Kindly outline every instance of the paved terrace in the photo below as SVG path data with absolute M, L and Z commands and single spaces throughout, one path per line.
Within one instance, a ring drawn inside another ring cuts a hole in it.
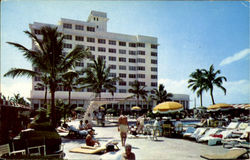
M 154 159 L 161 160 L 199 160 L 201 154 L 221 154 L 227 152 L 221 145 L 217 146 L 209 146 L 205 144 L 197 143 L 193 141 L 183 139 L 179 139 L 162 137 L 158 137 L 158 141 L 153 141 L 148 138 L 144 137 L 140 138 L 133 138 L 130 134 L 128 140 L 127 138 L 127 143 L 131 144 L 133 148 L 132 149 L 136 156 L 136 159 L 147 160 L 156 160 Z M 63 138 L 65 156 L 64 159 L 88 159 L 95 160 L 99 159 L 101 155 L 95 154 L 89 154 L 73 153 L 69 152 L 69 150 L 76 147 L 80 147 L 85 144 L 85 140 L 81 139 L 69 139 Z M 117 130 L 116 123 L 111 122 L 104 127 L 94 127 L 97 134 L 95 138 L 100 141 L 101 144 L 106 142 L 110 140 L 120 140 L 119 133 Z M 76 120 L 69 123 L 73 125 L 78 126 L 80 120 Z M 124 147 L 121 146 L 121 141 L 118 145 L 120 149 L 119 153 L 120 152 L 124 152 Z

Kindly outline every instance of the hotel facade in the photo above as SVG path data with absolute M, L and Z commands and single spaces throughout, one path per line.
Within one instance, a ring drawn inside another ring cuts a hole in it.
M 119 77 L 123 79 L 123 82 L 117 82 L 116 85 L 117 89 L 113 97 L 108 91 L 103 90 L 101 97 L 105 99 L 110 99 L 108 98 L 124 100 L 123 99 L 132 95 L 132 94 L 127 91 L 131 88 L 130 85 L 136 80 L 138 80 L 142 86 L 146 86 L 146 90 L 150 91 L 157 88 L 158 72 L 158 42 L 156 37 L 137 35 L 131 35 L 108 32 L 107 27 L 108 18 L 106 13 L 92 10 L 86 22 L 83 21 L 61 18 L 58 25 L 55 25 L 35 22 L 29 25 L 31 31 L 36 34 L 39 38 L 43 38 L 40 34 L 40 28 L 44 26 L 50 26 L 57 27 L 59 32 L 63 33 L 65 37 L 64 40 L 64 54 L 66 54 L 77 45 L 79 45 L 85 48 L 89 48 L 95 58 L 100 57 L 106 61 L 106 65 L 111 67 L 110 77 Z M 95 94 L 86 88 L 81 91 L 72 91 L 71 96 L 71 104 L 82 107 L 88 105 L 90 100 L 94 99 Z M 31 103 L 34 108 L 37 109 L 43 106 L 44 100 L 44 90 L 36 88 L 36 84 L 41 81 L 39 77 L 34 77 L 32 81 L 31 99 Z M 129 111 L 131 107 L 136 104 L 136 99 L 130 99 L 122 102 L 107 104 L 106 107 L 116 107 L 122 110 Z M 189 108 L 189 95 L 179 95 L 174 95 L 173 100 L 182 103 L 185 108 Z M 56 99 L 68 100 L 68 93 L 61 85 L 55 95 Z M 76 70 L 80 70 L 91 65 L 91 61 L 87 60 L 84 60 L 76 64 Z M 151 108 L 154 106 L 153 102 L 147 102 L 140 100 L 139 104 L 144 108 Z M 36 45 L 32 42 L 32 50 Z M 47 98 L 50 99 L 50 95 L 49 92 Z

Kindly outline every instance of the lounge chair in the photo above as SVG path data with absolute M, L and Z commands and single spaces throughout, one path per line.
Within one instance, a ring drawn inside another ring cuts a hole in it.
M 196 129 L 193 127 L 188 127 L 184 134 L 183 135 L 184 138 L 190 138 L 193 133 L 194 133 Z
M 21 153 L 23 155 L 25 155 L 25 150 L 10 151 L 10 147 L 9 144 L 3 144 L 5 145 L 0 145 L 0 157 L 6 154 L 8 154 L 8 156 L 15 155 Z
M 200 138 L 199 137 L 198 142 L 203 142 L 207 141 L 211 138 L 213 137 L 209 135 L 214 134 L 215 134 L 221 130 L 218 128 L 212 128 L 208 130 L 207 130 L 204 135 Z
M 232 149 L 227 152 L 228 153 L 222 154 L 211 154 L 213 155 L 206 154 L 199 156 L 205 159 L 212 160 L 234 160 L 239 158 L 246 154 L 247 154 L 248 158 L 249 157 L 247 153 L 249 152 L 246 149 L 242 148 L 238 149 L 238 148 L 236 149 Z
M 197 128 L 193 134 L 192 133 L 191 138 L 193 138 L 197 140 L 203 135 L 208 128 Z

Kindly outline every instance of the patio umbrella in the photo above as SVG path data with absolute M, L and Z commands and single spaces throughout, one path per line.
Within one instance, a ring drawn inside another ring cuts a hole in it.
M 248 104 L 243 107 L 247 110 L 250 110 L 250 104 Z
M 233 109 L 233 106 L 229 104 L 221 103 L 217 103 L 219 104 L 212 105 L 208 107 L 208 111 L 224 111 L 228 110 Z
M 102 105 L 100 108 L 101 110 L 105 110 L 105 109 Z
M 130 109 L 133 111 L 140 111 L 142 109 L 140 107 L 136 106 L 135 106 Z
M 179 103 L 175 102 L 164 102 L 159 104 L 153 108 L 153 113 L 159 113 L 163 114 L 168 113 L 177 112 L 183 110 L 183 105 Z

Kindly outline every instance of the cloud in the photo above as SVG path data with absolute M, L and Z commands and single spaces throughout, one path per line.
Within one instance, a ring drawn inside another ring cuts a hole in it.
M 250 54 L 250 49 L 246 48 L 248 49 L 241 50 L 240 52 L 236 53 L 232 56 L 226 58 L 221 61 L 220 66 L 223 66 L 239 60 L 244 58 L 245 57 L 249 54 Z

